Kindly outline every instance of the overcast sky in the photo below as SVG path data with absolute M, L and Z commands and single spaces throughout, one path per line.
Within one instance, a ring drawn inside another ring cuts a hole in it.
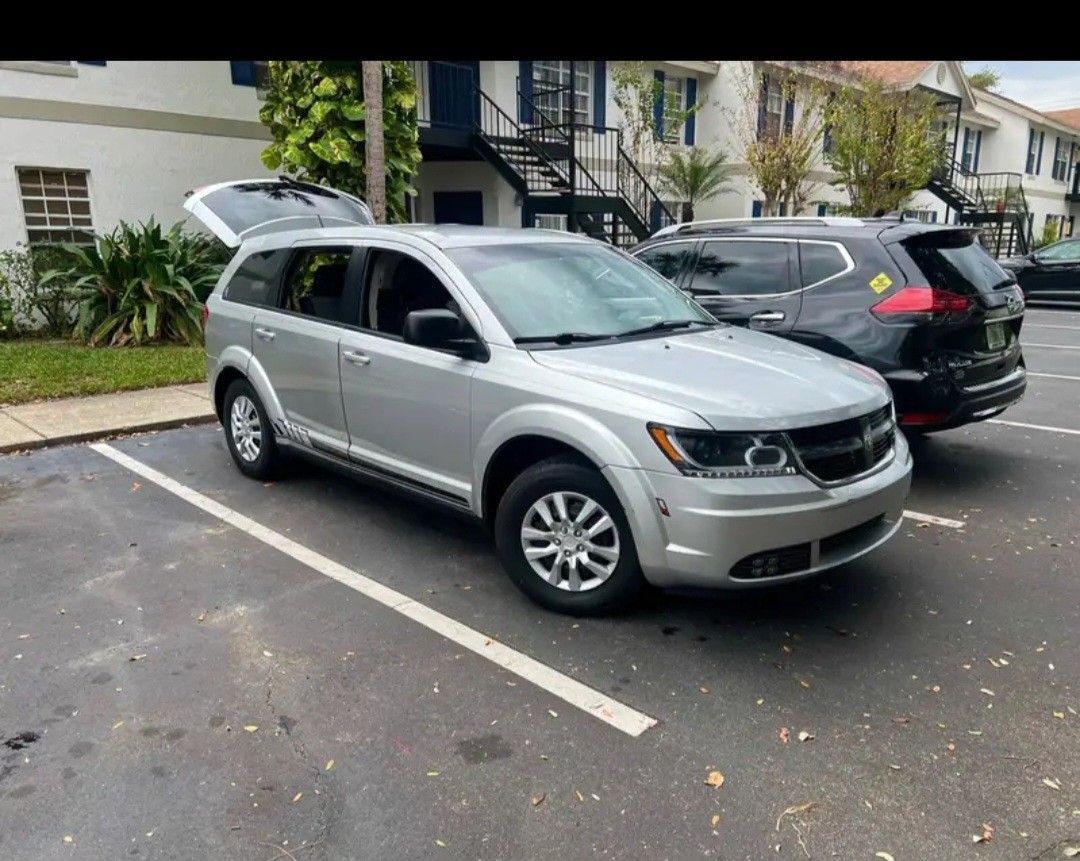
M 1038 110 L 1053 110 L 1080 106 L 1080 61 L 997 61 L 977 60 L 964 62 L 965 70 L 970 73 L 988 66 L 1001 74 L 1001 79 L 998 89 L 1004 95 Z

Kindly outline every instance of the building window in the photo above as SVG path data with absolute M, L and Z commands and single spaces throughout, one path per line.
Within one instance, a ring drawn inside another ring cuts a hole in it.
M 1055 139 L 1054 161 L 1053 159 L 1052 175 L 1053 179 L 1063 181 L 1067 179 L 1068 163 L 1068 158 L 1067 147 L 1064 141 L 1059 137 Z
M 67 242 L 79 244 L 91 244 L 93 240 L 87 172 L 78 170 L 55 170 L 32 168 L 17 168 L 21 199 L 29 244 L 37 244 Z
M 782 82 L 765 75 L 762 79 L 758 123 L 758 137 L 775 137 L 780 134 L 784 121 L 784 95 Z
M 915 220 L 924 223 L 937 223 L 937 211 L 926 209 L 908 209 L 903 211 L 904 220 Z
M 664 140 L 668 143 L 677 144 L 681 142 L 680 137 L 684 120 L 684 114 L 687 108 L 686 99 L 686 79 L 681 77 L 666 76 L 664 80 L 663 105 L 663 128 Z
M 1038 142 L 1035 130 L 1030 128 L 1029 133 L 1029 142 L 1026 163 L 1026 173 L 1032 176 L 1035 172 L 1035 168 L 1038 148 Z
M 961 158 L 961 166 L 965 172 L 971 172 L 976 169 L 974 161 L 975 157 L 976 134 L 972 132 L 970 128 L 965 126 L 963 136 L 963 148 Z
M 543 229 L 564 231 L 568 231 L 568 216 L 564 214 L 535 214 L 533 227 Z
M 539 110 L 557 124 L 567 124 L 571 122 L 590 125 L 590 110 L 592 94 L 593 61 L 574 61 L 574 78 L 571 97 L 571 60 L 557 60 L 537 61 L 532 62 L 533 70 L 533 100 Z

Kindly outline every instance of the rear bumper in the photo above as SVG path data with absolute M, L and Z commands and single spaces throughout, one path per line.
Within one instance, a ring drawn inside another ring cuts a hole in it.
M 893 391 L 899 423 L 907 429 L 943 430 L 992 417 L 1020 400 L 1026 391 L 1026 371 L 1022 360 L 1013 370 L 998 379 L 966 387 L 941 375 L 907 371 L 884 375 Z M 904 421 L 913 414 L 934 417 L 932 421 Z
M 888 540 L 899 527 L 911 479 L 911 459 L 906 441 L 898 432 L 894 458 L 887 468 L 851 484 L 825 489 L 802 475 L 768 479 L 703 479 L 637 469 L 606 467 L 605 471 L 621 499 L 632 528 L 641 565 L 647 579 L 655 585 L 721 588 L 744 588 L 797 580 L 862 556 Z M 745 577 L 731 570 L 752 556 L 800 546 L 803 559 L 793 569 L 774 576 Z M 658 503 L 662 498 L 670 514 L 662 515 Z

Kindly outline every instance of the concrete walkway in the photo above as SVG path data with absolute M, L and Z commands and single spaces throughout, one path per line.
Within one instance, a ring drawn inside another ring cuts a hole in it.
M 80 441 L 130 432 L 160 429 L 215 420 L 213 407 L 205 383 L 197 383 L 85 397 L 37 402 L 0 409 L 0 453 Z

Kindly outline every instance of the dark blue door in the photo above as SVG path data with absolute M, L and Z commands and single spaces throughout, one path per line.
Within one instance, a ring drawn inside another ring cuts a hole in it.
M 479 95 L 477 90 L 479 66 L 478 61 L 453 63 L 442 61 L 429 61 L 429 72 L 432 125 L 437 125 L 472 129 L 479 112 Z
M 460 192 L 433 192 L 434 223 L 450 223 L 470 225 L 483 225 L 483 208 L 482 193 L 478 191 L 464 191 Z

